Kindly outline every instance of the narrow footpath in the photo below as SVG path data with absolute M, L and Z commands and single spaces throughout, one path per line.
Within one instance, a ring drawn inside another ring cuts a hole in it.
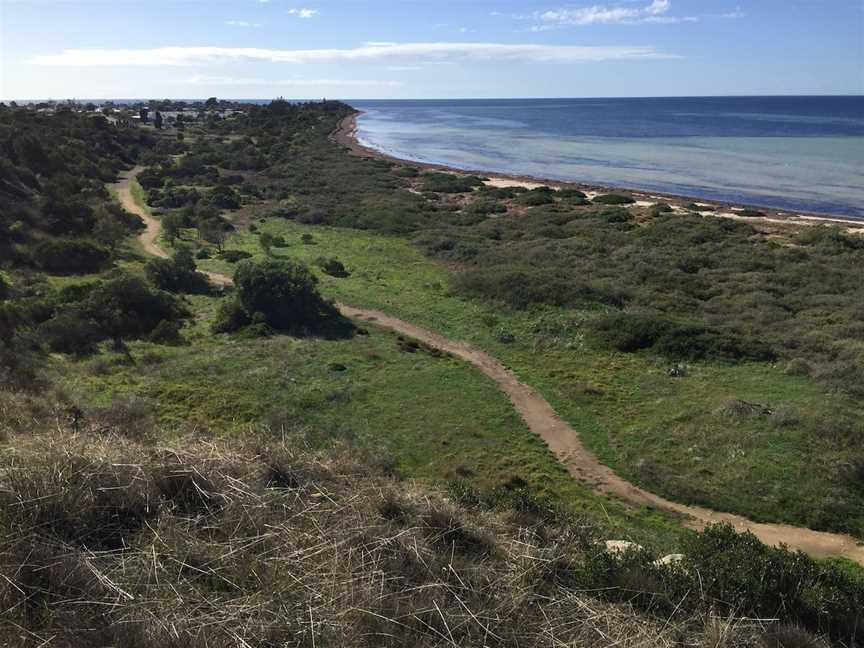
M 355 307 L 339 303 L 337 308 L 347 317 L 375 324 L 415 339 L 470 363 L 495 382 L 501 391 L 506 394 L 531 431 L 542 438 L 568 472 L 580 482 L 603 494 L 619 499 L 631 505 L 649 507 L 682 516 L 685 527 L 699 530 L 712 523 L 728 523 L 740 531 L 750 531 L 764 543 L 773 546 L 784 544 L 791 549 L 801 550 L 815 557 L 844 556 L 864 566 L 864 546 L 849 535 L 822 532 L 781 524 L 758 523 L 741 516 L 673 502 L 642 489 L 626 481 L 597 459 L 581 442 L 577 431 L 561 418 L 544 398 L 493 357 L 465 342 L 452 340 L 414 324 L 390 316 L 383 312 Z M 125 174 L 114 187 L 124 208 L 142 218 L 147 228 L 138 236 L 142 245 L 149 254 L 165 258 L 169 255 L 156 243 L 162 227 L 132 196 L 130 183 L 143 168 L 137 167 Z M 231 285 L 232 279 L 223 274 L 206 272 L 211 281 L 220 285 Z

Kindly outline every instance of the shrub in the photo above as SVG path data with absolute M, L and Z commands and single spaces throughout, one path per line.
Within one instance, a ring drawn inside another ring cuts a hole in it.
M 228 186 L 222 185 L 217 185 L 207 196 L 207 203 L 212 206 L 218 209 L 238 209 L 241 205 L 241 200 L 239 195 L 236 190 Z
M 864 606 L 864 589 L 856 578 L 832 563 L 818 563 L 804 554 L 766 546 L 750 533 L 739 534 L 730 525 L 710 525 L 703 533 L 694 535 L 687 544 L 683 566 L 688 573 L 697 574 L 704 597 L 727 611 L 746 609 L 751 616 L 773 617 L 782 609 L 785 618 L 804 625 L 809 629 L 827 631 L 837 638 L 849 638 L 860 632 L 860 613 Z
M 649 213 L 650 216 L 655 217 L 670 214 L 674 212 L 673 208 L 667 203 L 657 203 L 650 208 Z
M 747 208 L 737 211 L 738 216 L 753 218 L 765 217 L 767 215 L 763 212 L 755 209 L 750 208 Z
M 479 214 L 483 215 L 495 213 L 506 213 L 507 209 L 506 205 L 495 201 L 483 200 L 479 200 L 469 205 L 465 210 L 466 213 L 471 214 Z
M 149 281 L 154 284 L 157 288 L 171 292 L 199 292 L 207 289 L 207 278 L 202 274 L 197 272 L 195 262 L 191 250 L 184 247 L 178 249 L 172 259 L 156 258 L 150 259 L 145 266 L 145 273 Z
M 110 257 L 108 251 L 94 243 L 85 239 L 52 239 L 44 241 L 37 245 L 33 252 L 34 259 L 38 266 L 45 271 L 54 274 L 81 274 L 97 272 L 103 269 Z
M 464 193 L 473 191 L 475 187 L 483 186 L 483 181 L 479 178 L 475 176 L 459 176 L 447 173 L 431 172 L 423 175 L 424 182 L 422 190 L 439 193 Z
M 531 269 L 514 269 L 496 267 L 492 268 L 475 269 L 457 275 L 455 286 L 461 292 L 471 295 L 502 302 L 514 309 L 524 309 L 533 304 L 544 304 L 560 306 L 568 306 L 587 303 L 601 303 L 611 305 L 622 305 L 627 298 L 624 293 L 605 287 L 596 286 L 575 280 L 565 274 L 549 270 Z
M 686 207 L 686 209 L 696 212 L 710 212 L 717 211 L 715 207 L 708 205 L 701 205 L 694 203 L 689 203 Z
M 251 254 L 245 251 L 239 250 L 225 250 L 219 253 L 219 257 L 226 261 L 230 263 L 236 263 L 243 260 L 251 258 L 252 256 Z
M 254 320 L 258 313 L 267 325 L 276 330 L 299 331 L 317 328 L 324 320 L 334 318 L 336 310 L 320 296 L 316 286 L 318 280 L 305 266 L 296 262 L 270 259 L 261 262 L 245 261 L 240 264 L 235 272 L 234 277 L 238 300 L 248 317 Z
M 758 340 L 748 339 L 727 332 L 697 324 L 676 321 L 662 317 L 643 314 L 615 313 L 595 318 L 590 324 L 593 333 L 604 344 L 623 352 L 633 352 L 649 349 L 673 359 L 690 359 L 753 360 L 770 361 L 776 357 L 770 347 Z
M 496 188 L 485 185 L 479 189 L 487 197 L 493 199 L 512 199 L 520 195 L 528 192 L 528 188 L 521 186 L 498 187 Z
M 188 313 L 169 293 L 153 289 L 143 279 L 130 275 L 122 274 L 110 280 L 95 284 L 83 293 L 87 296 L 76 302 L 60 304 L 56 312 L 39 325 L 38 331 L 52 350 L 68 353 L 85 353 L 93 351 L 97 342 L 106 339 L 140 338 L 148 335 L 164 321 L 173 322 L 187 317 Z
M 784 370 L 787 375 L 798 376 L 809 376 L 812 372 L 812 368 L 808 362 L 801 358 L 794 358 L 788 362 Z
M 235 332 L 251 324 L 251 319 L 246 312 L 241 304 L 235 300 L 224 300 L 220 305 L 211 328 L 216 333 L 228 333 Z
M 350 276 L 350 274 L 347 270 L 342 262 L 335 258 L 318 257 L 315 262 L 325 273 L 334 277 L 341 278 Z
M 612 205 L 617 205 L 632 204 L 636 201 L 630 196 L 619 194 L 602 194 L 595 197 L 592 202 L 599 204 Z
M 158 344 L 173 345 L 183 344 L 184 340 L 180 332 L 181 325 L 179 321 L 163 320 L 153 329 L 147 337 L 148 341 Z
M 131 275 L 123 274 L 111 280 L 103 282 L 96 287 L 82 306 L 82 312 L 99 323 L 99 327 L 107 337 L 118 338 L 135 338 L 148 334 L 164 320 L 172 321 L 182 319 L 188 316 L 188 311 L 181 307 L 173 296 L 166 292 L 153 289 L 144 280 Z
M 611 207 L 600 210 L 595 213 L 596 216 L 610 223 L 625 223 L 633 220 L 633 216 L 628 209 L 617 207 Z
M 38 332 L 52 351 L 61 353 L 78 354 L 88 354 L 96 350 L 96 344 L 105 337 L 97 322 L 86 318 L 75 312 L 62 312 L 39 326 Z
M 587 195 L 582 191 L 572 188 L 562 188 L 557 192 L 557 196 L 562 199 L 565 199 L 569 201 L 573 199 L 586 199 Z
M 538 206 L 550 204 L 555 202 L 553 193 L 549 191 L 543 191 L 541 187 L 527 192 L 521 195 L 515 199 L 515 202 L 521 205 L 530 206 Z
M 0 301 L 7 300 L 11 292 L 10 287 L 8 282 L 6 278 L 0 273 Z

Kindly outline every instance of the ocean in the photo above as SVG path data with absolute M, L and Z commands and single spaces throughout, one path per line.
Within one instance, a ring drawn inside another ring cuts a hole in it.
M 783 210 L 830 214 L 864 219 L 864 96 L 765 97 L 488 100 L 430 100 L 348 101 L 364 113 L 358 121 L 358 138 L 363 144 L 399 158 L 470 169 L 669 193 L 733 203 L 760 205 Z

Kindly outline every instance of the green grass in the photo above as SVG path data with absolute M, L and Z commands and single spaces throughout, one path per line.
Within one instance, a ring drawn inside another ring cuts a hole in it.
M 453 295 L 447 287 L 454 270 L 428 259 L 404 239 L 336 228 L 306 226 L 279 219 L 258 222 L 258 230 L 284 236 L 290 245 L 272 253 L 311 263 L 318 256 L 336 256 L 352 273 L 349 278 L 336 279 L 319 272 L 323 294 L 354 305 L 377 308 L 453 337 L 472 341 L 515 369 L 523 380 L 538 389 L 577 430 L 590 448 L 606 463 L 633 482 L 675 500 L 740 513 L 759 520 L 832 528 L 846 524 L 848 530 L 864 538 L 861 492 L 850 485 L 842 468 L 849 459 L 847 451 L 833 447 L 828 430 L 820 430 L 821 423 L 837 411 L 854 411 L 854 403 L 806 379 L 785 375 L 780 367 L 763 364 L 692 363 L 685 378 L 670 378 L 669 363 L 649 355 L 613 353 L 592 348 L 580 334 L 581 313 L 552 308 L 523 312 L 502 312 Z M 730 398 L 793 409 L 800 422 L 780 427 L 768 416 L 730 418 L 717 412 Z M 262 255 L 256 235 L 243 232 L 232 237 L 227 246 Z M 201 266 L 231 274 L 232 264 L 210 259 Z M 302 234 L 313 234 L 314 245 L 300 243 Z M 509 335 L 513 343 L 501 342 Z
M 647 510 L 629 511 L 573 481 L 538 437 L 533 436 L 495 385 L 471 366 L 451 358 L 401 351 L 395 334 L 372 326 L 367 334 L 339 342 L 283 336 L 252 340 L 210 335 L 207 328 L 219 300 L 198 295 L 189 299 L 197 318 L 186 331 L 189 346 L 167 347 L 141 342 L 129 343 L 134 365 L 107 351 L 98 357 L 85 360 L 65 359 L 54 364 L 54 380 L 91 408 L 109 406 L 115 401 L 130 397 L 143 398 L 155 411 L 162 441 L 192 431 L 208 436 L 243 435 L 264 425 L 277 435 L 281 429 L 302 430 L 310 444 L 316 447 L 346 439 L 390 457 L 405 476 L 442 483 L 461 478 L 480 491 L 489 492 L 519 476 L 536 495 L 570 513 L 586 517 L 603 526 L 611 536 L 629 538 L 659 549 L 673 549 L 683 532 L 672 519 Z M 344 371 L 334 370 L 336 364 L 346 367 Z

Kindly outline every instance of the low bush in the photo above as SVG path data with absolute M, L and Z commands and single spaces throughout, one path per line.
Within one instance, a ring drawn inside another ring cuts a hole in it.
M 207 290 L 208 285 L 206 276 L 197 272 L 194 258 L 190 249 L 183 247 L 177 250 L 172 258 L 168 259 L 158 257 L 149 260 L 145 265 L 145 273 L 149 281 L 158 288 L 170 292 L 203 292 Z
M 61 312 L 38 327 L 38 333 L 52 351 L 61 353 L 78 354 L 88 354 L 94 352 L 97 347 L 97 343 L 105 337 L 97 322 L 87 318 L 76 312 Z
M 240 261 L 251 258 L 252 254 L 242 250 L 224 250 L 218 254 L 220 258 L 230 263 L 237 263 Z
M 339 278 L 344 278 L 350 276 L 350 274 L 347 270 L 342 262 L 335 258 L 318 257 L 315 262 L 316 264 L 322 271 L 331 276 Z
M 251 324 L 251 319 L 241 304 L 235 300 L 223 300 L 219 307 L 214 321 L 211 328 L 216 333 L 229 333 L 237 331 Z
M 480 190 L 484 196 L 492 199 L 507 200 L 515 198 L 520 195 L 525 193 L 529 190 L 524 186 L 493 187 L 486 185 L 480 188 Z
M 604 286 L 592 285 L 553 271 L 536 269 L 514 269 L 494 267 L 469 270 L 458 275 L 454 281 L 456 290 L 465 294 L 503 303 L 514 309 L 524 309 L 532 305 L 539 304 L 562 306 L 572 306 L 589 303 L 620 306 L 627 300 L 626 293 Z
M 633 216 L 629 210 L 621 207 L 610 207 L 594 212 L 594 215 L 610 223 L 625 223 L 633 220 Z
M 716 208 L 710 205 L 704 204 L 688 203 L 685 208 L 691 211 L 698 212 L 711 212 L 716 211 Z
M 466 207 L 464 211 L 469 214 L 478 214 L 483 215 L 507 213 L 507 206 L 499 202 L 486 200 L 478 200 Z
M 601 194 L 593 198 L 592 202 L 597 204 L 612 205 L 617 205 L 632 204 L 636 202 L 631 196 L 619 194 Z
M 602 344 L 623 352 L 634 352 L 648 349 L 672 359 L 709 359 L 733 361 L 746 360 L 769 361 L 776 359 L 776 355 L 768 345 L 756 339 L 750 339 L 725 331 L 697 324 L 678 321 L 648 314 L 614 313 L 594 318 L 590 323 L 590 328 Z
M 557 191 L 557 196 L 560 198 L 569 201 L 575 200 L 586 199 L 587 195 L 582 191 L 572 188 L 563 188 Z
M 483 181 L 479 178 L 475 176 L 459 176 L 447 173 L 433 172 L 423 174 L 423 190 L 426 191 L 440 193 L 465 193 L 473 191 L 475 188 L 483 185 Z
M 530 206 L 539 206 L 555 203 L 554 193 L 550 191 L 544 191 L 543 188 L 537 188 L 522 194 L 515 199 L 514 202 L 521 205 Z
M 739 216 L 751 218 L 757 218 L 764 217 L 767 215 L 762 211 L 750 208 L 745 208 L 736 212 Z
M 110 258 L 110 254 L 105 248 L 85 239 L 50 239 L 42 242 L 33 249 L 33 257 L 36 264 L 43 270 L 52 274 L 84 274 L 98 272 L 104 269 Z

